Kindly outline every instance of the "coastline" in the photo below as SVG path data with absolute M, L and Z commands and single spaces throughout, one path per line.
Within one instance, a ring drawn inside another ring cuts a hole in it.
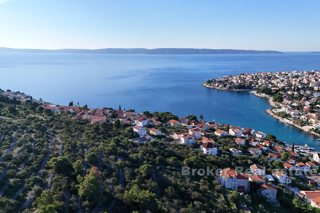
M 249 92 L 254 95 L 258 97 L 266 99 L 271 107 L 269 110 L 268 108 L 265 112 L 270 116 L 278 120 L 279 122 L 290 125 L 303 131 L 314 136 L 320 137 L 320 134 L 310 131 L 312 127 L 313 126 L 300 126 L 295 124 L 291 121 L 285 118 L 280 117 L 276 115 L 273 113 L 271 108 L 275 107 L 279 107 L 281 105 L 273 101 L 271 96 L 264 94 L 258 94 L 255 90 L 243 89 L 227 89 L 216 87 L 210 86 L 205 83 L 203 83 L 202 86 L 210 89 L 214 89 L 218 90 L 236 92 Z
M 287 124 L 295 127 L 307 133 L 311 134 L 315 136 L 320 137 L 320 134 L 310 131 L 312 127 L 313 126 L 300 126 L 295 124 L 291 121 L 285 118 L 280 117 L 274 114 L 271 109 L 267 109 L 266 112 L 269 115 L 281 122 L 285 124 Z M 251 91 L 250 93 L 258 97 L 264 98 L 268 100 L 269 105 L 273 107 L 277 107 L 281 105 L 279 104 L 274 102 L 270 96 L 268 95 L 263 94 L 259 94 L 255 91 Z
M 204 82 L 202 85 L 202 86 L 210 89 L 214 89 L 223 91 L 236 92 L 249 92 L 253 90 L 249 89 L 229 89 L 217 87 L 211 86 L 207 84 Z

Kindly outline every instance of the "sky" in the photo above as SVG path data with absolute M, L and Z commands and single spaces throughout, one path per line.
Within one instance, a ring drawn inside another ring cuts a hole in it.
M 294 51 L 320 51 L 320 0 L 315 0 L 0 0 L 0 47 L 53 49 L 70 48 L 86 48 L 90 49 L 103 48 L 133 48 L 137 47 L 152 48 L 202 48 L 225 49 L 244 49 Z

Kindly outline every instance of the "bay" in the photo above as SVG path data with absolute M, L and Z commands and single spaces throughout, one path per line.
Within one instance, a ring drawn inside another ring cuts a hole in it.
M 120 105 L 126 109 L 134 109 L 138 111 L 169 111 L 181 116 L 185 116 L 189 114 L 203 115 L 205 119 L 209 120 L 252 128 L 276 135 L 279 139 L 289 143 L 308 144 L 320 150 L 320 144 L 316 138 L 290 126 L 281 123 L 266 114 L 265 110 L 269 108 L 267 101 L 247 93 L 237 93 L 208 89 L 201 86 L 202 82 L 211 78 L 234 74 L 269 71 L 312 70 L 320 68 L 320 54 L 308 53 L 262 54 L 199 55 L 123 55 L 67 53 L 0 53 L 0 88 L 24 92 L 36 98 L 42 98 L 49 102 L 66 105 L 72 100 L 83 105 L 87 104 L 91 107 L 112 107 L 116 108 Z

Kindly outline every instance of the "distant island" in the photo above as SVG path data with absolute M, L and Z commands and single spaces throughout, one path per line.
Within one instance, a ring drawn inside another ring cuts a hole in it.
M 45 49 L 19 49 L 0 47 L 0 53 L 18 52 L 23 53 L 90 53 L 113 54 L 280 54 L 284 52 L 269 50 L 250 50 L 228 49 L 208 49 L 186 48 L 157 48 L 153 49 L 141 48 L 114 48 L 92 49 L 57 49 L 53 50 Z

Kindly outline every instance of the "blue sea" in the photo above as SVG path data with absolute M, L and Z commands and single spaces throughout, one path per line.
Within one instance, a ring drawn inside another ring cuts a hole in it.
M 69 53 L 0 53 L 0 88 L 24 92 L 36 98 L 41 98 L 47 101 L 59 104 L 68 104 L 71 100 L 82 105 L 86 104 L 90 107 L 112 107 L 116 108 L 120 105 L 126 109 L 136 109 L 136 111 L 169 111 L 181 116 L 185 116 L 189 114 L 203 115 L 205 119 L 209 120 L 252 128 L 276 135 L 279 139 L 289 143 L 308 144 L 320 150 L 320 144 L 316 138 L 290 126 L 281 123 L 266 114 L 265 110 L 269 107 L 267 101 L 247 93 L 238 93 L 212 90 L 202 87 L 201 83 L 209 78 L 245 73 L 268 71 L 280 71 L 320 69 L 320 54 L 310 53 L 263 54 L 197 55 L 121 55 Z

